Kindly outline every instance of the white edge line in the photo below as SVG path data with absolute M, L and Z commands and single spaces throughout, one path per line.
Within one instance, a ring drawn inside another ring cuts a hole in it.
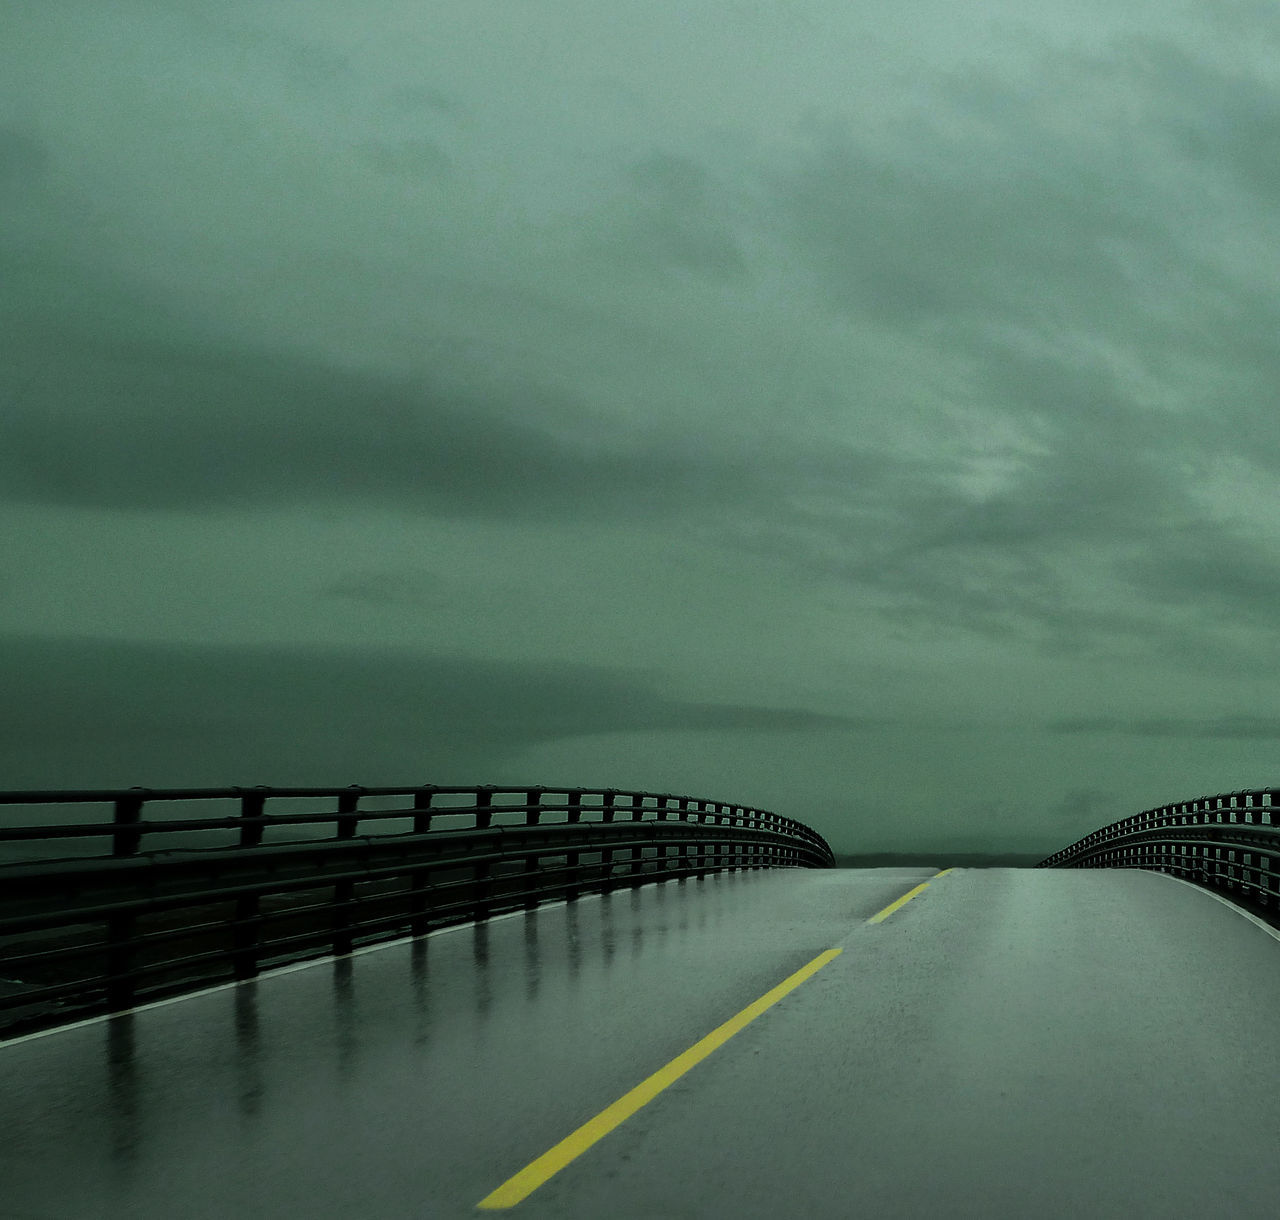
M 31 1041 L 107 1022 L 114 1018 L 148 1011 L 233 989 L 242 986 L 339 961 L 339 955 L 328 955 L 265 970 L 252 979 L 230 981 L 217 985 L 167 997 L 133 1007 L 6 1039 L 0 1039 L 0 1051 Z M 567 905 L 567 900 L 555 900 L 532 909 L 506 912 L 482 921 L 470 921 L 433 930 L 419 937 L 407 936 L 358 948 L 341 958 L 355 957 L 475 927 L 481 923 L 490 924 Z M 600 892 L 579 896 L 578 904 L 602 897 Z
M 1184 885 L 1224 905 L 1240 916 L 1249 921 L 1275 939 L 1280 942 L 1280 930 L 1274 927 L 1250 912 L 1242 908 L 1225 897 L 1211 890 L 1179 877 L 1166 873 L 1155 874 Z

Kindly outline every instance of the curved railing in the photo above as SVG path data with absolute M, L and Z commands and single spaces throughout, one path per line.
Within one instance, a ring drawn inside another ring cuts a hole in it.
M 1280 912 L 1280 791 L 1268 788 L 1197 798 L 1148 810 L 1093 832 L 1041 862 L 1039 868 L 1144 868 L 1169 873 L 1213 889 L 1231 892 L 1245 899 Z
M 261 968 L 315 955 L 348 953 L 358 944 L 399 937 L 596 891 L 737 869 L 833 866 L 826 840 L 803 824 L 760 809 L 675 795 L 572 788 L 419 785 L 413 787 L 251 788 L 0 793 L 0 1019 L 10 1033 L 221 981 L 254 977 Z

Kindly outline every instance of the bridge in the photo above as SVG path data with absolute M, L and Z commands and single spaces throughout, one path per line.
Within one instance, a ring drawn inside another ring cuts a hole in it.
M 5 794 L 0 932 L 9 1037 L 0 1044 L 0 1217 L 453 1217 L 504 1209 L 531 1216 L 1273 1216 L 1280 1191 L 1275 1013 L 1280 1005 L 1280 936 L 1270 922 L 1280 894 L 1280 816 L 1269 789 L 1179 803 L 1102 828 L 1032 869 L 838 869 L 813 831 L 761 810 L 659 794 L 420 788 Z

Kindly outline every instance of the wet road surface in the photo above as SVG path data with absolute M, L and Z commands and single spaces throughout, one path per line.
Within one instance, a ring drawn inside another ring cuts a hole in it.
M 867 920 L 932 875 L 932 869 L 737 874 L 583 900 L 317 965 L 88 1025 L 0 1045 L 0 1217 L 477 1217 L 476 1204 L 523 1167 L 826 949 L 843 951 L 516 1205 L 510 1214 L 544 1217 L 1274 1216 L 1280 1207 L 1280 1050 L 1273 1032 L 1280 1005 L 1280 942 L 1212 898 L 1158 875 L 1109 871 L 954 870 L 875 924 Z

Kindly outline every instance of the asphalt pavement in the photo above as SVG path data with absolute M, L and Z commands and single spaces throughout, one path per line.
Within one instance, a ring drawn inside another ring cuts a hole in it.
M 1273 1217 L 1280 1209 L 1280 1050 L 1273 1032 L 1280 1005 L 1280 946 L 1275 935 L 1196 889 L 1153 874 L 1123 871 L 929 870 L 786 870 L 722 876 L 595 897 L 304 967 L 102 1021 L 0 1044 L 0 1217 L 476 1218 L 480 1202 L 505 1208 L 504 1184 L 524 1182 L 509 1213 L 531 1217 Z

